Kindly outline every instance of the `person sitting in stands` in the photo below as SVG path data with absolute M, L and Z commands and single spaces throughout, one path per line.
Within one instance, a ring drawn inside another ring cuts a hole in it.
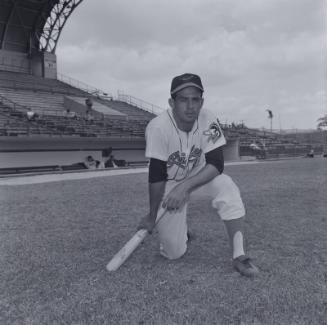
M 85 101 L 85 104 L 87 108 L 87 109 L 85 110 L 90 111 L 92 110 L 93 102 L 91 98 L 87 98 Z
M 92 112 L 93 100 L 90 98 L 86 98 L 85 102 L 86 108 L 85 116 L 85 120 L 88 121 L 92 122 L 94 119 L 93 114 L 92 116 Z
M 88 121 L 92 122 L 94 119 L 93 115 L 92 114 L 89 110 L 86 111 L 85 120 Z
M 29 109 L 26 114 L 27 114 L 27 119 L 30 121 L 35 120 L 37 116 L 37 114 L 33 111 L 31 110 L 33 109 Z
M 69 118 L 77 118 L 76 112 L 72 111 L 71 112 L 69 108 L 68 107 L 65 113 L 66 117 Z
M 309 154 L 308 152 L 307 157 L 312 158 L 314 158 L 314 149 L 310 149 Z
M 100 164 L 100 162 L 96 160 L 90 155 L 86 157 L 84 164 L 87 169 L 97 169 Z

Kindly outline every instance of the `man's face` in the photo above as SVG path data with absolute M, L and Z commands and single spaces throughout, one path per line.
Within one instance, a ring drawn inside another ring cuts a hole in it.
M 193 124 L 197 119 L 203 104 L 203 100 L 201 91 L 197 87 L 190 86 L 179 91 L 176 95 L 175 99 L 170 98 L 169 103 L 173 110 L 175 119 L 180 123 Z

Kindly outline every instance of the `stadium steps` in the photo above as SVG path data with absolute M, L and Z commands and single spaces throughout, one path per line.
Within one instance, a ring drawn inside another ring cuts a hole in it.
M 155 117 L 155 115 L 151 113 L 134 106 L 122 101 L 114 100 L 101 100 L 102 103 L 106 103 L 109 107 L 122 113 L 127 115 L 132 119 L 136 120 L 138 119 L 145 120 L 149 121 Z

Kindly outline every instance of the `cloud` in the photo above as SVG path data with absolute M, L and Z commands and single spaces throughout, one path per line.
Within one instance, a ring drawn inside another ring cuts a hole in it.
M 267 124 L 265 110 L 268 106 L 283 117 L 283 127 L 315 127 L 315 120 L 326 111 L 325 87 L 326 73 L 326 38 L 324 0 L 264 0 L 178 0 L 173 2 L 161 0 L 140 0 L 136 2 L 129 0 L 89 0 L 83 2 L 75 11 L 66 25 L 59 43 L 57 52 L 60 70 L 76 78 L 108 91 L 115 93 L 116 89 L 121 89 L 135 96 L 166 108 L 171 78 L 180 73 L 193 72 L 201 75 L 205 87 L 206 105 L 226 120 L 244 120 L 248 125 L 260 127 Z

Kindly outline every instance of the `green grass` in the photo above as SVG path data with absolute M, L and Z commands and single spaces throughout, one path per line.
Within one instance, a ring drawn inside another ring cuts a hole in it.
M 327 324 L 327 160 L 317 158 L 267 162 L 254 165 L 232 166 L 225 168 L 240 187 L 247 210 L 246 230 L 248 251 L 262 271 L 256 279 L 247 279 L 232 270 L 230 259 L 230 253 L 223 223 L 211 208 L 209 198 L 196 196 L 189 207 L 189 225 L 196 238 L 190 244 L 186 256 L 176 261 L 167 261 L 158 254 L 157 234 L 150 235 L 117 272 L 109 273 L 104 269 L 108 261 L 134 233 L 140 217 L 147 212 L 147 179 L 145 174 L 141 174 L 18 186 L 0 186 L 0 324 L 75 324 L 297 324 Z

